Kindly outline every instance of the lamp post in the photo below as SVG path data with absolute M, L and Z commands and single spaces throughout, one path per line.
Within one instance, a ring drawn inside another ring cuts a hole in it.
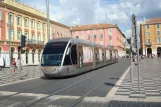
M 11 68 L 11 64 L 12 63 L 11 59 L 12 61 L 11 57 L 12 59 L 11 54 L 11 29 L 9 29 L 9 34 L 10 46 L 9 55 L 10 53 L 10 70 Z
M 50 34 L 49 21 L 49 0 L 46 0 L 46 7 L 47 13 L 46 11 L 47 19 L 47 33 L 48 37 L 47 35 L 48 38 L 48 42 L 50 39 Z
M 145 57 L 146 59 L 146 30 L 145 32 L 146 26 L 146 21 L 144 16 L 144 27 L 143 25 L 144 29 L 144 45 Z

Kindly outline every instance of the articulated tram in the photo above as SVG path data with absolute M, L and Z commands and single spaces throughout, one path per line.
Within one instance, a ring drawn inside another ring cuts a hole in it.
M 105 47 L 102 45 L 100 45 L 86 41 L 75 38 L 58 38 L 48 41 L 48 42 L 45 46 L 44 50 L 43 51 L 41 62 L 41 69 L 44 74 L 47 78 L 56 77 L 62 77 L 74 75 L 89 71 L 106 65 L 117 62 L 118 60 L 118 51 L 110 47 Z

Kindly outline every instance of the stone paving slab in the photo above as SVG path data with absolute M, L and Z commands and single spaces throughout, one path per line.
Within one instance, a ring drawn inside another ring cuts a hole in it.
M 11 83 L 21 80 L 23 80 L 35 78 L 43 76 L 43 73 L 41 71 L 39 66 L 24 66 L 22 71 L 21 72 L 18 70 L 17 69 L 15 73 L 14 74 L 10 68 L 3 68 L 1 72 L 0 70 L 0 85 Z
M 161 68 L 160 64 L 161 60 L 160 58 L 155 58 L 157 59 L 147 59 L 141 60 L 140 65 L 140 87 L 141 93 L 139 97 L 138 91 L 139 93 L 138 76 L 138 70 L 136 65 L 133 65 L 133 83 L 131 83 L 130 72 L 130 70 L 128 73 L 122 83 L 119 87 L 116 93 L 116 95 L 128 96 L 130 99 L 132 96 L 136 98 L 140 98 L 140 97 L 144 96 L 144 98 L 149 97 L 160 97 L 161 95 Z

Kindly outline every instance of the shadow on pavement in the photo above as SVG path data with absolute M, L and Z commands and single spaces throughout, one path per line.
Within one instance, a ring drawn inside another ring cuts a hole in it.
M 136 101 L 123 101 L 113 100 L 112 102 L 111 100 L 108 106 L 109 107 L 161 107 L 161 102 L 150 102 Z

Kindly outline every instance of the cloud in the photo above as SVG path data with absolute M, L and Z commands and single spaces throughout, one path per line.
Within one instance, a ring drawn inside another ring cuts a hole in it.
M 143 17 L 147 18 L 148 19 L 155 17 L 161 17 L 160 10 L 161 12 L 161 0 L 50 0 L 50 18 L 61 23 L 69 26 L 74 25 L 78 25 L 100 23 L 106 23 L 117 24 L 120 28 L 127 35 L 124 35 L 128 37 L 130 36 L 131 22 L 131 14 L 135 14 L 138 21 L 138 25 L 143 22 Z M 46 10 L 45 0 L 24 0 L 25 4 L 30 4 L 34 6 L 39 9 Z
M 126 30 L 125 32 L 123 32 L 126 36 L 126 38 L 128 38 L 132 37 L 132 33 L 131 29 Z

